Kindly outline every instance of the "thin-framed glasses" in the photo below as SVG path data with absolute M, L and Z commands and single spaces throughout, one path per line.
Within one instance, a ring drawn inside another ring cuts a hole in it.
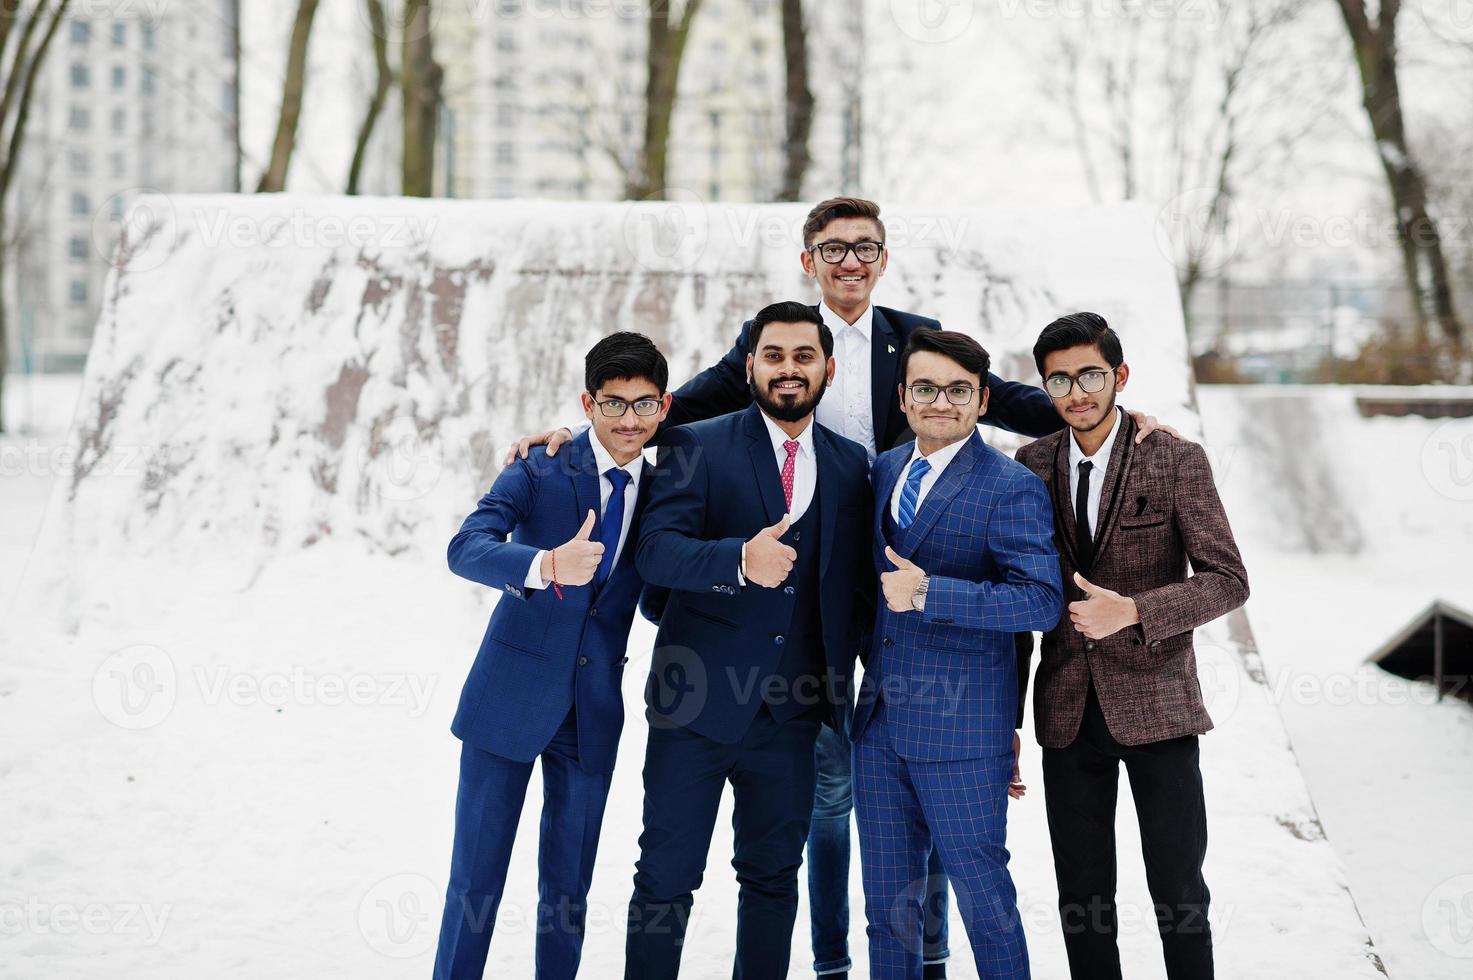
M 826 264 L 834 265 L 843 263 L 851 250 L 860 262 L 870 264 L 878 260 L 884 248 L 884 242 L 863 241 L 856 243 L 849 243 L 838 241 L 828 241 L 812 245 L 809 251 L 816 251 Z
M 941 391 L 945 391 L 947 399 L 951 404 L 960 406 L 969 404 L 978 388 L 968 385 L 953 385 L 943 388 L 939 386 L 926 384 L 912 384 L 907 387 L 914 401 L 924 404 L 930 404 L 936 401 Z
M 631 406 L 637 416 L 651 416 L 658 412 L 662 404 L 662 399 L 642 399 L 631 403 L 618 399 L 608 399 L 601 402 L 594 398 L 594 403 L 599 406 L 602 415 L 613 418 L 622 417 Z
M 1076 382 L 1083 393 L 1093 394 L 1104 390 L 1110 372 L 1099 370 L 1084 371 L 1076 377 L 1061 373 L 1050 375 L 1044 382 L 1048 394 L 1055 398 L 1065 398 L 1070 394 Z

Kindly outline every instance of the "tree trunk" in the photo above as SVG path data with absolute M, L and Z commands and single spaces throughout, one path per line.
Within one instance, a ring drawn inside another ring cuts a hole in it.
M 672 27 L 669 0 L 650 0 L 648 20 L 647 81 L 646 85 L 644 137 L 639 159 L 626 188 L 626 196 L 634 199 L 665 198 L 670 130 L 678 86 L 678 75 L 691 25 L 702 0 L 686 0 L 680 20 Z
M 375 126 L 386 100 L 391 84 L 391 70 L 388 57 L 388 26 L 382 0 L 365 0 L 370 22 L 371 39 L 376 62 L 376 85 L 358 134 L 347 182 L 346 193 L 350 195 L 358 194 L 362 167 Z
M 786 135 L 784 175 L 777 199 L 783 201 L 800 200 L 803 181 L 811 161 L 809 142 L 814 112 L 814 97 L 808 85 L 809 70 L 806 43 L 806 27 L 803 20 L 802 0 L 782 0 L 782 17 L 786 92 L 785 107 Z
M 37 80 L 54 38 L 70 4 L 70 0 L 60 0 L 54 10 L 47 12 L 48 0 L 39 0 L 20 36 L 9 73 L 4 80 L 4 93 L 0 100 L 0 135 L 8 125 L 9 135 L 4 144 L 4 158 L 0 162 L 0 433 L 5 431 L 3 408 L 4 383 L 8 366 L 8 306 L 5 302 L 5 286 L 10 255 L 7 239 L 9 220 L 7 205 L 10 190 L 20 160 Z M 15 15 L 18 5 L 10 0 L 0 0 L 0 16 L 8 20 Z M 30 47 L 37 25 L 43 21 L 47 24 L 40 42 L 32 53 Z M 0 31 L 0 38 L 8 39 L 11 24 L 6 24 Z
M 318 0 L 300 0 L 290 40 L 283 94 L 275 137 L 269 162 L 257 188 L 259 192 L 279 192 L 284 190 L 291 157 L 295 146 L 296 134 L 303 101 L 308 50 L 312 25 L 318 5 Z
M 1399 88 L 1396 42 L 1396 21 L 1400 0 L 1382 0 L 1376 22 L 1370 20 L 1362 0 L 1337 0 L 1352 41 L 1362 84 L 1362 103 L 1369 121 L 1392 202 L 1402 259 L 1403 271 L 1415 325 L 1424 332 L 1434 324 L 1457 356 L 1466 352 L 1467 344 L 1456 312 L 1438 225 L 1428 209 L 1426 180 L 1414 161 L 1407 138 Z
M 434 60 L 430 0 L 406 0 L 405 17 L 402 36 L 403 44 L 401 77 L 403 110 L 402 193 L 407 196 L 429 197 L 433 194 L 434 162 L 437 116 L 440 98 L 441 70 Z

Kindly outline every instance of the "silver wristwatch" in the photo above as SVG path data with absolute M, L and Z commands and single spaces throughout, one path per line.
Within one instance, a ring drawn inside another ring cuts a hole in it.
M 929 585 L 929 576 L 923 576 L 913 594 L 912 599 L 912 606 L 915 611 L 924 611 L 926 597 Z

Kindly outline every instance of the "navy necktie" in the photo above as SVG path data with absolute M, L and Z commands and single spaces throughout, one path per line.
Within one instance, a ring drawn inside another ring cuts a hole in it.
M 595 587 L 601 586 L 611 574 L 622 528 L 625 506 L 625 491 L 631 479 L 630 473 L 614 466 L 603 474 L 611 483 L 612 491 L 605 507 L 600 526 L 600 537 L 604 550 L 594 581 Z
M 1089 479 L 1093 464 L 1088 460 L 1079 462 L 1080 476 L 1075 496 L 1076 536 L 1076 547 L 1079 569 L 1083 572 L 1091 569 L 1094 549 L 1088 512 L 1089 492 Z
M 902 529 L 908 528 L 915 518 L 917 509 L 921 482 L 930 469 L 930 463 L 925 458 L 918 458 L 911 465 L 899 501 L 897 526 Z

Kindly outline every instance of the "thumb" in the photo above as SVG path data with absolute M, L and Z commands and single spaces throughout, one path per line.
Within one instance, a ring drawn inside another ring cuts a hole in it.
M 914 567 L 910 561 L 898 555 L 891 546 L 887 545 L 885 550 L 886 556 L 892 564 L 901 569 Z
M 1108 591 L 1091 583 L 1076 571 L 1073 577 L 1075 584 L 1088 596 L 1093 597 L 1104 594 Z
M 779 523 L 766 529 L 765 533 L 774 538 L 780 538 L 788 529 L 790 520 L 789 515 L 785 513 L 783 517 Z
M 592 509 L 590 509 L 584 522 L 575 536 L 574 540 L 589 540 L 596 520 L 595 513 Z

